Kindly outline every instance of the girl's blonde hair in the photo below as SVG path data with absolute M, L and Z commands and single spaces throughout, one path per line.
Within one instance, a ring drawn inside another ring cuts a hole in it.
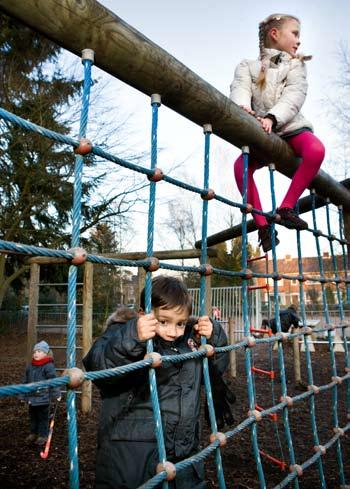
M 265 50 L 268 46 L 268 35 L 269 31 L 273 28 L 281 29 L 284 23 L 288 20 L 295 20 L 300 23 L 299 19 L 293 15 L 285 14 L 272 14 L 265 19 L 259 23 L 259 58 L 262 63 L 259 75 L 257 80 L 257 84 L 262 90 L 265 86 L 266 82 L 265 78 L 267 65 L 266 60 L 266 54 Z

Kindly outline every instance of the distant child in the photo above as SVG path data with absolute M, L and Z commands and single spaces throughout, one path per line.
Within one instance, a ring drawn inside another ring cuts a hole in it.
M 220 325 L 203 316 L 191 322 L 189 318 L 192 308 L 192 300 L 183 282 L 172 276 L 158 276 L 152 280 L 152 312 L 145 315 L 145 292 L 141 293 L 141 312 L 132 319 L 121 317 L 118 313 L 112 316 L 105 332 L 95 343 L 83 362 L 87 371 L 111 368 L 142 360 L 146 353 L 146 341 L 152 338 L 155 351 L 163 355 L 173 356 L 198 350 L 201 335 L 205 336 L 210 344 L 220 346 L 227 345 L 227 338 Z M 96 489 L 134 489 L 155 475 L 159 459 L 156 441 L 156 431 L 150 395 L 148 367 L 117 377 L 95 381 L 100 390 L 103 401 L 99 427 L 96 474 Z M 198 452 L 200 447 L 200 417 L 202 374 L 202 359 L 194 359 L 175 363 L 166 362 L 156 370 L 157 386 L 163 426 L 167 459 L 175 463 Z M 169 488 L 184 489 L 201 489 L 206 487 L 204 480 L 204 467 L 202 462 L 193 461 L 190 467 L 178 473 L 174 481 L 169 483 Z M 227 354 L 218 354 L 210 358 L 217 372 L 223 373 L 228 363 Z
M 28 402 L 29 406 L 30 433 L 26 439 L 27 442 L 33 442 L 38 445 L 44 445 L 47 439 L 49 428 L 49 417 L 50 399 L 57 399 L 58 402 L 61 398 L 61 393 L 59 387 L 41 389 L 37 391 L 28 393 L 22 398 Z M 56 374 L 55 368 L 52 356 L 48 356 L 50 351 L 50 347 L 46 341 L 41 341 L 33 346 L 33 354 L 31 363 L 26 367 L 25 378 L 25 383 L 37 382 L 55 378 Z
M 297 200 L 316 175 L 323 161 L 325 150 L 323 144 L 313 133 L 312 124 L 305 119 L 300 111 L 307 93 L 307 76 L 305 62 L 312 58 L 296 54 L 300 44 L 300 20 L 294 16 L 283 14 L 274 14 L 269 16 L 259 24 L 259 48 L 260 54 L 258 60 L 244 60 L 236 67 L 234 79 L 231 85 L 230 98 L 247 112 L 257 118 L 266 133 L 275 132 L 289 144 L 296 155 L 302 160 L 292 179 L 290 186 L 277 212 L 281 217 L 280 224 L 290 229 L 304 230 L 308 228 L 308 223 L 298 217 L 294 210 Z M 259 161 L 250 159 L 248 170 L 247 202 L 257 209 L 262 210 L 259 195 L 253 177 L 255 171 L 265 165 Z M 258 229 L 259 244 L 266 253 L 272 248 L 271 231 L 265 216 L 254 214 L 254 219 Z M 241 194 L 243 191 L 243 158 L 241 155 L 236 161 L 234 167 L 236 181 Z M 276 245 L 280 240 L 276 239 Z

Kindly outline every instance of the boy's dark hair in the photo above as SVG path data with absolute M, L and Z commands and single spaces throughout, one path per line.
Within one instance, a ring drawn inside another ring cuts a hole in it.
M 184 282 L 175 277 L 161 275 L 155 277 L 152 281 L 152 296 L 151 300 L 152 308 L 161 307 L 168 309 L 179 307 L 187 309 L 189 316 L 192 312 L 192 299 Z M 145 311 L 145 289 L 143 289 L 140 298 L 140 306 L 143 311 Z

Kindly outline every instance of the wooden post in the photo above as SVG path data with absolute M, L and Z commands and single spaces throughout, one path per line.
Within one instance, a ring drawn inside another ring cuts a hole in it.
M 27 361 L 30 362 L 32 357 L 32 350 L 35 343 L 37 343 L 37 334 L 38 312 L 39 289 L 40 271 L 40 265 L 35 263 L 30 265 L 30 274 L 29 297 L 29 309 L 27 331 Z
M 236 352 L 237 351 L 234 350 L 230 351 L 230 375 L 234 378 L 236 378 L 237 373 L 236 368 Z M 233 318 L 230 317 L 228 320 L 228 328 L 229 344 L 231 345 L 235 343 L 235 334 L 234 330 L 235 324 Z
M 83 301 L 82 335 L 82 352 L 83 358 L 88 352 L 92 345 L 92 324 L 93 302 L 93 263 L 86 262 L 84 266 Z M 81 406 L 83 414 L 88 414 L 91 410 L 91 381 L 85 381 L 82 386 Z
M 295 383 L 297 384 L 301 384 L 301 376 L 300 359 L 299 338 L 301 337 L 294 337 L 293 340 L 293 351 L 294 357 L 293 355 L 294 361 L 294 371 Z M 293 327 L 292 331 L 296 332 L 300 329 L 298 328 Z

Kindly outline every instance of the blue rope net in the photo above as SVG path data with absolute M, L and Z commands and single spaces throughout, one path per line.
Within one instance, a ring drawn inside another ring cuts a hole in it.
M 196 187 L 163 174 L 157 167 L 157 131 L 160 96 L 155 94 L 152 98 L 151 167 L 147 168 L 131 163 L 112 155 L 95 145 L 90 145 L 92 153 L 126 168 L 146 175 L 150 181 L 147 248 L 147 257 L 143 260 L 131 260 L 107 258 L 89 254 L 85 259 L 92 263 L 134 267 L 143 267 L 147 270 L 145 288 L 146 312 L 151 312 L 151 286 L 152 270 L 161 269 L 196 272 L 200 274 L 200 315 L 206 314 L 205 298 L 207 291 L 207 276 L 212 273 L 242 278 L 242 298 L 244 337 L 241 342 L 216 349 L 216 353 L 244 350 L 249 406 L 249 416 L 231 430 L 218 435 L 210 381 L 206 345 L 206 339 L 202 337 L 200 350 L 186 354 L 162 357 L 162 364 L 180 362 L 195 358 L 202 359 L 205 388 L 212 434 L 211 441 L 203 450 L 188 459 L 176 463 L 177 473 L 189 466 L 195 461 L 202 461 L 214 453 L 217 470 L 218 487 L 222 489 L 226 487 L 220 447 L 246 429 L 251 431 L 252 446 L 261 489 L 267 487 L 258 438 L 258 422 L 281 411 L 287 444 L 290 472 L 275 488 L 283 488 L 292 483 L 296 489 L 303 471 L 315 464 L 318 470 L 321 487 L 326 488 L 324 469 L 326 451 L 334 445 L 339 469 L 339 484 L 346 484 L 345 480 L 341 438 L 350 428 L 350 365 L 343 300 L 340 285 L 344 283 L 346 291 L 345 298 L 349 305 L 350 294 L 346 248 L 349 244 L 344 237 L 344 221 L 342 205 L 338 207 L 338 237 L 332 233 L 328 199 L 326 204 L 327 222 L 327 234 L 322 233 L 317 227 L 315 208 L 315 192 L 312 191 L 313 204 L 312 208 L 313 228 L 308 230 L 315 238 L 319 267 L 319 277 L 306 277 L 303 271 L 300 232 L 296 231 L 298 255 L 298 276 L 278 273 L 275 248 L 274 219 L 276 208 L 274 181 L 274 165 L 269 165 L 272 213 L 265 213 L 255 209 L 251 210 L 247 202 L 247 173 L 249 158 L 249 147 L 242 148 L 244 163 L 244 190 L 242 203 L 237 203 L 216 194 L 209 188 L 210 144 L 211 124 L 204 125 L 204 175 L 203 188 Z M 118 376 L 143 368 L 149 368 L 149 379 L 160 464 L 167 461 L 156 383 L 156 369 L 151 367 L 154 361 L 152 339 L 147 342 L 147 355 L 144 360 L 128 365 L 107 370 L 86 373 L 76 369 L 76 311 L 77 259 L 81 213 L 82 176 L 84 159 L 79 150 L 87 129 L 92 63 L 91 59 L 83 59 L 84 71 L 84 85 L 79 136 L 78 140 L 54 132 L 29 122 L 0 108 L 0 117 L 15 125 L 72 147 L 76 149 L 72 237 L 70 250 L 56 250 L 0 240 L 0 249 L 9 253 L 19 253 L 30 256 L 61 257 L 72 263 L 69 268 L 67 346 L 67 370 L 62 377 L 37 383 L 12 385 L 0 387 L 0 397 L 12 396 L 36 391 L 43 388 L 68 385 L 67 406 L 71 489 L 79 489 L 79 470 L 74 378 L 77 372 L 80 382 Z M 156 205 L 156 186 L 159 179 L 199 195 L 203 198 L 202 213 L 202 234 L 200 266 L 180 266 L 163 263 L 153 257 L 154 216 Z M 207 236 L 209 200 L 214 199 L 242 211 L 242 271 L 228 271 L 211 267 L 207 262 Z M 310 332 L 306 320 L 304 283 L 306 279 L 321 283 L 323 308 L 327 326 L 313 331 L 327 333 L 331 367 L 331 378 L 328 384 L 320 386 L 314 385 L 312 364 L 308 339 Z M 252 353 L 255 346 L 260 345 L 271 349 L 276 341 L 278 346 L 278 367 L 280 375 L 282 395 L 278 402 L 271 407 L 258 411 L 252 367 L 253 361 Z M 273 280 L 273 297 L 277 334 L 255 339 L 250 333 L 248 297 L 250 279 L 260 277 Z M 248 269 L 247 242 L 247 215 L 248 211 L 272 218 L 272 272 L 258 273 Z M 302 463 L 296 459 L 288 413 L 290 406 L 308 399 L 315 453 Z M 305 347 L 308 385 L 308 391 L 292 397 L 288 395 L 283 343 L 287 339 L 302 339 Z M 281 278 L 299 281 L 301 311 L 303 328 L 295 332 L 282 334 L 279 312 L 278 282 Z M 315 396 L 328 391 L 332 392 L 332 425 L 334 435 L 327 441 L 319 439 Z M 326 283 L 335 283 L 341 324 L 337 326 L 331 323 L 326 294 Z M 332 333 L 340 328 L 345 354 L 345 375 L 338 374 L 333 344 Z M 331 277 L 324 269 L 319 241 L 321 237 L 328 238 L 333 268 Z M 345 385 L 346 392 L 347 424 L 339 426 L 338 411 L 338 390 Z M 167 474 L 164 469 L 141 487 L 143 488 L 168 487 Z M 344 276 L 340 276 L 334 246 L 335 241 L 341 246 Z

